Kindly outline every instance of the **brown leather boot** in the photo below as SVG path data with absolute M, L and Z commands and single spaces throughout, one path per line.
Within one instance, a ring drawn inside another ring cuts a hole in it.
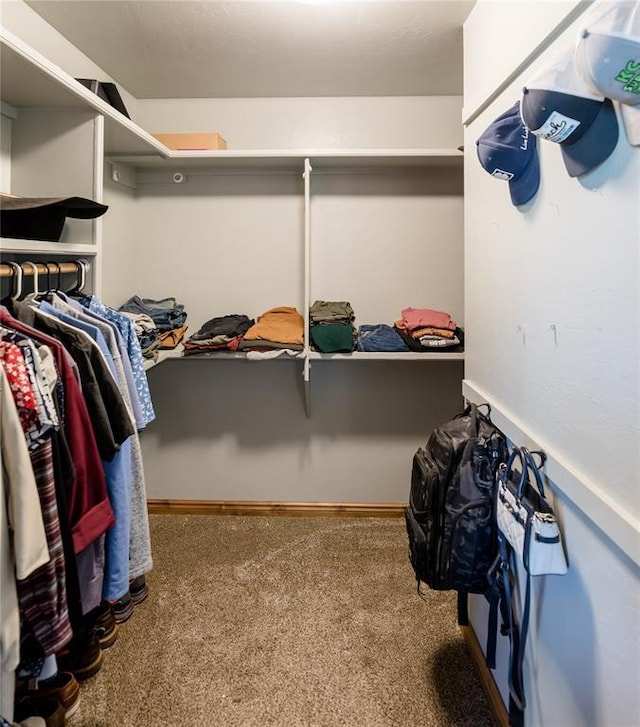
M 47 727 L 64 727 L 67 712 L 61 703 L 54 699 L 39 697 L 34 698 L 26 697 L 17 702 L 14 711 L 14 721 L 21 724 L 28 724 L 29 718 L 38 717 L 42 719 Z
M 73 644 L 68 650 L 57 655 L 57 660 L 59 668 L 65 671 L 72 672 L 76 679 L 82 681 L 94 676 L 101 668 L 104 660 L 104 656 L 101 649 L 99 639 L 95 633 L 91 632 L 80 642 Z
M 24 698 L 36 701 L 47 700 L 53 700 L 61 704 L 65 711 L 67 716 L 73 715 L 76 711 L 80 702 L 80 687 L 78 682 L 72 673 L 59 670 L 55 676 L 43 681 L 38 681 L 35 686 L 31 686 L 31 683 L 27 683 L 21 695 Z
M 118 626 L 112 609 L 108 601 L 103 601 L 98 607 L 88 614 L 87 618 L 89 623 L 95 634 L 98 638 L 102 649 L 108 648 L 114 644 L 117 638 L 118 632 Z

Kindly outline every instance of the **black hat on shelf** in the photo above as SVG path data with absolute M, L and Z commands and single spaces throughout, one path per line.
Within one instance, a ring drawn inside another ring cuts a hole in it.
M 0 193 L 0 233 L 1 237 L 53 241 L 59 241 L 66 217 L 81 219 L 94 219 L 104 214 L 109 207 L 92 200 L 81 197 L 24 197 Z

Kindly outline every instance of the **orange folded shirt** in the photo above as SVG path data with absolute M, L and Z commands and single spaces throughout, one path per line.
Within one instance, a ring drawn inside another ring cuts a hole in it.
M 294 307 L 281 306 L 268 310 L 258 318 L 256 323 L 248 329 L 244 336 L 245 340 L 265 340 L 279 343 L 304 344 L 304 319 Z
M 454 331 L 447 329 L 438 328 L 430 327 L 423 327 L 411 331 L 411 336 L 416 339 L 426 335 L 434 335 L 449 339 L 453 339 L 455 335 Z

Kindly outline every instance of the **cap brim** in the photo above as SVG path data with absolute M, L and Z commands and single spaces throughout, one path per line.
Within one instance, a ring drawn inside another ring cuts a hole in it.
M 80 197 L 23 197 L 11 195 L 0 194 L 0 208 L 4 211 L 34 210 L 42 208 L 58 208 L 64 212 L 65 216 L 74 218 L 89 219 L 99 217 L 107 211 L 108 207 L 92 200 Z
M 640 105 L 633 106 L 624 104 L 620 104 L 621 116 L 627 139 L 630 145 L 635 146 L 640 146 Z
M 578 177 L 590 171 L 605 161 L 615 149 L 619 135 L 618 123 L 613 105 L 610 99 L 605 99 L 597 115 L 585 133 L 575 142 L 571 144 L 561 144 L 562 153 L 566 169 L 571 177 Z
M 538 191 L 540 183 L 540 168 L 537 150 L 523 173 L 523 174 L 516 179 L 509 181 L 509 190 L 512 203 L 516 206 L 524 205 L 534 197 Z

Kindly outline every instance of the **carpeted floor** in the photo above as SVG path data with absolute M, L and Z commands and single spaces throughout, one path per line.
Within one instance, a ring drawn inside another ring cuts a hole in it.
M 95 677 L 83 684 L 80 709 L 68 722 L 73 727 L 276 727 L 424 727 L 446 725 L 490 726 L 494 723 L 476 673 L 457 626 L 455 594 L 428 591 L 424 601 L 417 595 L 409 559 L 403 521 L 396 519 L 199 516 L 158 515 L 150 517 L 155 566 L 148 578 L 150 595 L 119 630 L 118 640 L 105 654 L 105 665 Z

